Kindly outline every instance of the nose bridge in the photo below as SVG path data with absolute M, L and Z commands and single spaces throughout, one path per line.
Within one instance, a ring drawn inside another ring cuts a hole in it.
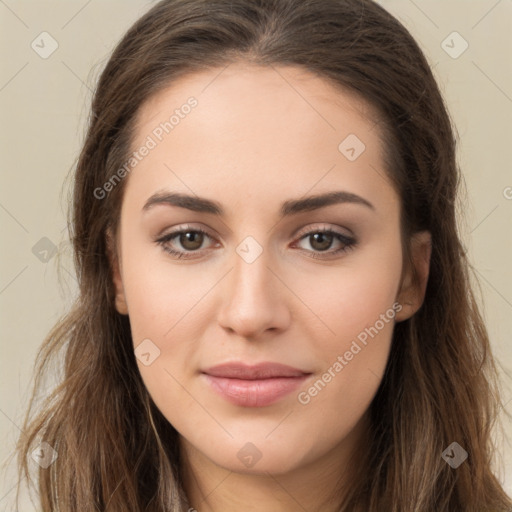
M 259 248 L 255 246 L 255 242 L 243 242 L 237 247 L 234 259 L 234 267 L 231 279 L 231 284 L 233 288 L 233 292 L 245 299 L 252 297 L 256 298 L 259 295 L 269 291 L 271 273 L 269 269 L 269 255 L 268 250 L 263 251 L 263 247 Z
M 242 336 L 247 337 L 254 336 L 265 330 L 283 327 L 288 317 L 285 301 L 279 288 L 280 284 L 270 269 L 271 265 L 271 256 L 269 251 L 265 249 L 253 237 L 248 237 L 239 244 L 233 257 L 233 270 L 229 274 L 225 288 L 226 294 L 223 299 L 219 317 L 219 321 L 224 327 L 237 332 Z

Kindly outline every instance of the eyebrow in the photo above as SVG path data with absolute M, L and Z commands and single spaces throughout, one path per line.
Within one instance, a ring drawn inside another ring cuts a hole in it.
M 281 217 L 289 216 L 303 212 L 313 211 L 330 205 L 346 203 L 362 205 L 370 209 L 375 211 L 374 205 L 367 200 L 356 194 L 345 191 L 336 191 L 303 198 L 285 201 L 282 205 L 280 211 Z M 196 196 L 172 192 L 159 192 L 149 197 L 142 210 L 145 211 L 156 205 L 165 205 L 181 207 L 195 212 L 208 213 L 220 216 L 224 216 L 225 212 L 221 204 L 216 201 Z

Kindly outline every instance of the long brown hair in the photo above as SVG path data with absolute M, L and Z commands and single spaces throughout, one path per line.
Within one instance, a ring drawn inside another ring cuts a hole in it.
M 494 447 L 491 436 L 501 405 L 496 364 L 492 357 L 488 336 L 470 284 L 471 268 L 458 234 L 456 202 L 462 177 L 456 163 L 456 137 L 444 101 L 425 56 L 404 26 L 373 0 L 162 0 L 133 25 L 115 49 L 98 82 L 93 99 L 87 134 L 76 167 L 70 228 L 80 293 L 72 309 L 50 332 L 38 354 L 33 395 L 18 444 L 20 481 L 26 475 L 31 480 L 28 456 L 41 440 L 49 444 L 59 455 L 52 464 L 38 469 L 38 488 L 42 511 L 186 511 L 187 503 L 181 479 L 177 433 L 152 402 L 138 371 L 127 317 L 116 313 L 106 234 L 117 226 L 125 179 L 101 199 L 94 193 L 116 174 L 130 155 L 136 116 L 142 104 L 179 77 L 201 70 L 223 67 L 240 60 L 266 66 L 301 66 L 344 90 L 354 92 L 378 111 L 386 153 L 386 170 L 400 192 L 404 251 L 408 255 L 410 235 L 424 229 L 432 233 L 431 267 L 424 304 L 412 318 L 397 324 L 385 375 L 370 408 L 372 426 L 366 459 L 361 461 L 360 476 L 344 500 L 342 511 L 387 512 L 506 511 L 512 504 L 492 470 Z M 34 399 L 51 364 L 63 361 L 63 379 L 32 417 Z M 468 458 L 454 470 L 441 455 L 454 441 L 467 452 Z

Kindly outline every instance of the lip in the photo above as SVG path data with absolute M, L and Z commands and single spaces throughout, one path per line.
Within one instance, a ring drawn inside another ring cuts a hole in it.
M 245 407 L 263 407 L 276 402 L 298 388 L 311 373 L 286 365 L 268 362 L 255 365 L 248 365 L 241 363 L 226 363 L 212 367 L 202 372 L 203 376 L 214 391 L 233 404 Z

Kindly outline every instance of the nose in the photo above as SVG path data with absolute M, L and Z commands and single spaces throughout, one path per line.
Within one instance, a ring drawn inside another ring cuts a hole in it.
M 219 324 L 228 331 L 248 339 L 255 339 L 263 335 L 267 331 L 277 331 L 286 329 L 290 320 L 290 314 L 286 292 L 290 293 L 270 267 L 266 251 L 264 251 L 255 261 L 248 263 L 236 253 L 234 257 L 234 268 L 226 277 L 223 290 L 224 297 L 218 316 Z

